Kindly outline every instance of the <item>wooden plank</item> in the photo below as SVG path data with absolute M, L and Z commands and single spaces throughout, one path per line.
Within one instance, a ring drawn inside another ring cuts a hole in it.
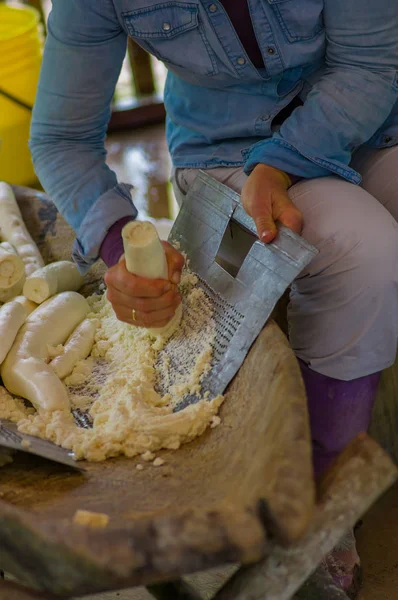
M 39 592 L 28 589 L 16 583 L 7 581 L 0 581 L 0 600 L 57 600 L 56 596 L 49 594 L 43 594 L 43 592 Z
M 181 580 L 171 582 L 162 584 L 155 584 L 147 588 L 154 598 L 158 600 L 203 600 L 190 585 Z M 31 590 L 14 582 L 5 581 L 0 583 L 0 600 L 60 600 L 60 597 Z M 67 600 L 64 596 L 62 600 Z
M 130 107 L 119 109 L 114 109 L 112 113 L 108 127 L 108 133 L 122 130 L 138 128 L 153 124 L 164 122 L 166 114 L 163 102 L 159 100 L 159 96 L 154 96 L 144 100 L 133 102 Z
M 264 329 L 229 389 L 221 412 L 222 424 L 176 452 L 166 451 L 161 453 L 166 462 L 162 469 L 147 468 L 137 472 L 135 459 L 117 458 L 102 464 L 85 464 L 86 474 L 69 473 L 57 465 L 41 462 L 29 456 L 18 455 L 13 464 L 0 469 L 0 485 L 3 495 L 0 505 L 0 566 L 26 583 L 52 593 L 78 595 L 172 580 L 184 574 L 231 562 L 249 563 L 257 561 L 268 553 L 268 538 L 272 535 L 287 544 L 305 534 L 313 515 L 315 495 L 312 473 L 310 436 L 304 388 L 298 365 L 285 337 L 271 321 Z M 25 221 L 48 261 L 69 257 L 74 235 L 46 197 L 33 191 L 15 188 Z M 110 526 L 101 532 L 73 525 L 73 515 L 78 508 L 110 515 Z
M 289 600 L 317 567 L 323 555 L 330 551 L 343 536 L 368 509 L 397 479 L 397 470 L 391 460 L 373 439 L 363 433 L 344 451 L 322 482 L 320 488 L 320 500 L 311 527 L 305 536 L 295 545 L 290 548 L 283 548 L 274 544 L 269 556 L 262 563 L 244 568 L 237 572 L 216 596 L 214 600 L 282 600 Z
M 135 91 L 137 97 L 145 96 L 154 94 L 156 90 L 151 60 L 151 58 L 149 54 L 130 37 L 128 40 L 128 54 L 134 80 Z
M 153 174 L 148 174 L 147 208 L 148 212 L 152 218 L 161 219 L 170 219 L 169 189 L 169 185 L 168 181 L 163 180 L 159 177 L 159 173 L 157 171 Z
M 203 600 L 190 585 L 181 580 L 171 582 L 162 584 L 155 584 L 146 588 L 157 600 Z

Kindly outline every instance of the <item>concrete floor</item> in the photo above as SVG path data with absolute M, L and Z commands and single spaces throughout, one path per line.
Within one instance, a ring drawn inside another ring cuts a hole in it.
M 167 184 L 170 171 L 170 163 L 164 137 L 164 131 L 162 125 L 150 128 L 110 136 L 107 143 L 109 164 L 118 174 L 119 180 L 133 183 L 137 189 L 136 201 L 142 216 L 148 215 L 156 217 L 175 217 L 176 205 L 170 188 Z M 358 600 L 398 600 L 398 483 L 374 506 L 364 518 L 362 527 L 358 531 L 358 546 L 364 570 L 364 585 Z M 200 574 L 190 579 L 196 588 L 201 591 L 204 600 L 208 600 L 231 573 L 231 566 L 225 570 L 219 569 L 210 573 Z M 86 600 L 149 600 L 153 597 L 144 589 L 137 589 L 97 595 Z
M 177 215 L 178 209 L 170 184 L 171 164 L 165 139 L 163 125 L 157 125 L 152 127 L 110 135 L 106 143 L 107 153 L 107 163 L 116 173 L 119 181 L 133 184 L 135 189 L 134 194 L 134 201 L 141 219 L 148 215 L 156 219 L 173 218 Z

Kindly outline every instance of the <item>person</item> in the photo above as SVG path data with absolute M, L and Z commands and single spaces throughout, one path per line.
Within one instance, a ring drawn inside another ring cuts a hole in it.
M 161 326 L 169 321 L 180 301 L 178 284 L 183 261 L 178 252 L 167 246 L 170 281 L 151 281 L 129 274 L 120 258 L 123 251 L 120 233 L 124 224 L 136 216 L 128 184 L 119 182 L 105 163 L 104 141 L 113 94 L 125 54 L 128 35 L 166 65 L 168 70 L 164 98 L 167 115 L 166 134 L 174 168 L 173 183 L 177 195 L 182 200 L 200 168 L 241 194 L 243 206 L 255 222 L 260 240 L 268 244 L 276 234 L 278 222 L 301 234 L 320 251 L 292 285 L 288 313 L 290 343 L 300 363 L 308 396 L 316 477 L 320 477 L 343 447 L 360 432 L 368 428 L 380 373 L 395 360 L 398 330 L 398 74 L 398 3 L 394 0 L 205 0 L 168 1 L 152 0 L 53 0 L 38 92 L 33 114 L 30 145 L 35 168 L 42 184 L 77 235 L 72 255 L 83 273 L 100 257 L 107 263 L 107 294 L 119 319 L 142 326 Z M 343 589 L 352 588 L 359 561 L 352 535 L 326 561 L 327 567 Z

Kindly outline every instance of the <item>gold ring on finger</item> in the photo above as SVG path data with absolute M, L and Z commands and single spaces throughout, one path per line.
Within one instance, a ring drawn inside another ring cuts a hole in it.
M 132 311 L 132 320 L 135 321 L 136 321 L 136 311 L 134 308 Z

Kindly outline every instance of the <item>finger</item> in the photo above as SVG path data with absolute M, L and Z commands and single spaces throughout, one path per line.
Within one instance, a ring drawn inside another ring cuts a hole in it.
M 165 250 L 168 267 L 169 280 L 176 284 L 180 283 L 181 276 L 181 272 L 183 268 L 185 261 L 183 255 L 170 244 L 167 242 L 162 242 Z
M 303 224 L 303 218 L 302 214 L 299 210 L 293 203 L 287 195 L 284 194 L 276 198 L 273 204 L 273 210 L 274 218 L 293 231 L 300 234 L 302 232 Z
M 259 239 L 264 243 L 269 243 L 275 238 L 277 231 L 276 225 L 273 218 L 271 211 L 268 207 L 268 203 L 263 205 L 257 201 L 254 205 L 254 208 L 251 215 L 255 223 Z
M 272 207 L 271 196 L 267 186 L 261 181 L 259 181 L 254 170 L 244 184 L 241 197 L 242 204 L 245 210 L 254 220 L 258 236 L 261 241 L 265 243 L 271 242 L 276 235 L 277 231 L 272 212 Z
M 156 298 L 172 289 L 172 284 L 167 281 L 159 279 L 151 279 L 137 276 L 128 272 L 126 266 L 125 261 L 120 262 L 106 272 L 104 280 L 108 288 L 114 288 L 123 294 L 134 297 Z
M 158 321 L 154 323 L 149 327 L 144 327 L 143 325 L 139 325 L 139 327 L 142 327 L 146 329 L 160 329 L 166 326 L 171 320 L 171 318 L 166 319 L 161 321 Z M 137 326 L 137 322 L 129 323 L 131 325 Z
M 176 287 L 175 287 L 170 291 L 157 298 L 138 298 L 126 295 L 120 292 L 114 288 L 110 287 L 107 291 L 107 300 L 113 305 L 117 305 L 124 306 L 131 311 L 134 309 L 143 312 L 151 312 L 165 308 L 174 304 L 180 295 Z
M 148 328 L 154 327 L 158 323 L 165 321 L 168 322 L 175 314 L 177 306 L 175 304 L 165 309 L 149 313 L 137 311 L 135 313 L 124 306 L 117 305 L 113 306 L 117 318 L 122 321 L 136 326 Z
M 296 207 L 292 207 L 287 209 L 280 215 L 279 220 L 281 223 L 293 231 L 299 234 L 302 232 L 303 226 L 303 217 L 300 211 Z

